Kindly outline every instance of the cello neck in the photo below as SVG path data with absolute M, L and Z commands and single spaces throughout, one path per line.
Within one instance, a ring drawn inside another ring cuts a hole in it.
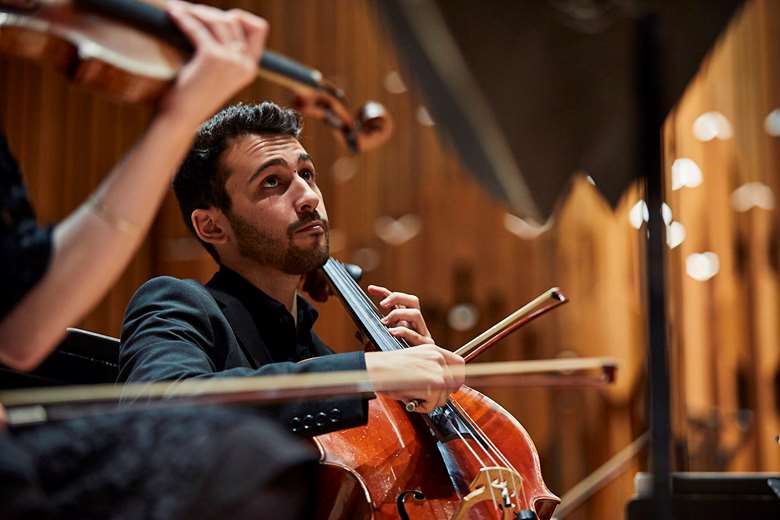
M 340 299 L 363 335 L 380 351 L 391 351 L 403 349 L 408 346 L 404 341 L 392 336 L 381 321 L 382 315 L 379 310 L 350 274 L 341 262 L 331 257 L 322 268 L 325 275 L 331 285 L 333 290 Z

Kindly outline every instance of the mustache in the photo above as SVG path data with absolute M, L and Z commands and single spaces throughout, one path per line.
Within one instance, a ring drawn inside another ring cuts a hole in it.
M 302 214 L 298 220 L 292 224 L 288 226 L 287 233 L 289 237 L 292 237 L 297 230 L 309 223 L 318 220 L 322 222 L 326 232 L 327 232 L 329 228 L 328 221 L 322 218 L 317 210 L 313 210 L 313 211 Z

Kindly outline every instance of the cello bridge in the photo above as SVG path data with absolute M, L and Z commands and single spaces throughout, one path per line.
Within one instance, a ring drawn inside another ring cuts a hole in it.
M 469 493 L 462 499 L 459 507 L 451 520 L 463 520 L 467 518 L 467 514 L 475 505 L 485 502 L 492 502 L 498 513 L 501 520 L 512 520 L 513 511 L 520 510 L 518 502 L 524 497 L 522 476 L 513 469 L 499 466 L 491 466 L 482 468 L 469 486 Z

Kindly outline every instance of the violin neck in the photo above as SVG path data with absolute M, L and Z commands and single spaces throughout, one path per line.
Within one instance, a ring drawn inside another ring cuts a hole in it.
M 157 6 L 137 0 L 73 0 L 73 4 L 78 8 L 125 23 L 139 30 L 154 35 L 188 55 L 193 52 L 193 48 L 188 39 L 179 29 L 163 9 Z M 327 88 L 322 82 L 322 76 L 320 72 L 272 51 L 265 50 L 260 60 L 259 67 L 277 76 L 318 90 Z
M 381 321 L 382 314 L 369 297 L 356 282 L 341 262 L 330 257 L 322 268 L 335 293 L 340 299 L 360 331 L 378 350 L 385 351 L 399 350 L 407 347 L 406 343 L 392 336 Z

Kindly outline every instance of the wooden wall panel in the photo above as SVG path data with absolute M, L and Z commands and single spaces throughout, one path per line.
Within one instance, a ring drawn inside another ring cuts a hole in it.
M 675 218 L 687 229 L 687 239 L 669 254 L 673 357 L 680 364 L 676 367 L 678 404 L 675 425 L 688 446 L 688 456 L 679 462 L 697 470 L 776 470 L 780 462 L 780 453 L 772 438 L 779 430 L 778 417 L 778 329 L 777 216 L 774 200 L 780 179 L 777 168 L 778 138 L 768 134 L 765 124 L 767 116 L 780 105 L 775 31 L 780 21 L 780 8 L 776 2 L 762 0 L 748 3 L 702 68 L 666 125 L 666 162 L 668 201 Z M 701 168 L 701 185 L 672 190 L 671 165 L 679 158 L 691 158 Z M 689 255 L 712 251 L 719 259 L 719 272 L 706 281 L 695 280 L 686 272 Z M 727 126 L 714 140 L 697 139 L 693 123 L 707 112 L 721 113 Z M 734 202 L 747 198 L 761 205 L 739 209 Z M 747 191 L 752 186 L 760 190 L 758 194 Z

